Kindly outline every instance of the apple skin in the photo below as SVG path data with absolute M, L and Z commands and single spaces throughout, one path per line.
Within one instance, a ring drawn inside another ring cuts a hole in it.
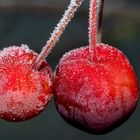
M 89 47 L 85 47 L 70 51 L 70 52 L 65 54 L 60 61 L 59 65 L 57 67 L 54 81 L 55 101 L 56 106 L 58 111 L 63 118 L 68 122 L 74 126 L 78 128 L 86 131 L 93 134 L 103 134 L 108 132 L 112 130 L 127 120 L 134 110 L 137 104 L 138 100 L 138 82 L 135 74 L 131 65 L 128 60 L 122 52 L 117 49 L 105 44 L 100 44 L 96 46 L 97 56 L 97 62 L 91 62 L 90 57 L 89 51 Z
M 1 118 L 8 121 L 22 121 L 33 118 L 34 117 L 44 110 L 48 103 L 51 97 L 52 93 L 52 81 L 53 77 L 51 68 L 50 67 L 46 61 L 43 62 L 41 66 L 38 70 L 33 69 L 33 63 L 36 59 L 38 55 L 38 54 L 31 50 L 25 45 L 20 46 L 22 47 L 13 46 L 13 47 L 6 48 L 0 52 L 0 118 Z

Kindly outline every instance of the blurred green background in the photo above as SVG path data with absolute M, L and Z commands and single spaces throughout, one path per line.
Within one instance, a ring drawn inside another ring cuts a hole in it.
M 70 1 L 71 0 L 0 0 L 0 49 L 9 46 L 14 45 L 27 44 L 32 49 L 40 53 L 42 47 L 49 38 L 50 34 L 61 17 L 63 13 Z M 118 128 L 111 132 L 105 135 L 98 136 L 89 134 L 79 130 L 71 126 L 64 121 L 57 112 L 52 99 L 49 105 L 45 111 L 35 118 L 31 120 L 19 123 L 12 123 L 0 120 L 0 140 L 67 140 L 121 140 L 125 139 L 130 140 L 140 140 L 140 103 L 136 110 L 129 120 Z M 140 13 L 140 0 L 105 0 L 105 5 L 103 23 L 103 42 L 111 45 L 116 47 L 124 52 L 129 59 L 133 66 L 140 82 Z M 78 47 L 82 46 L 86 46 L 88 43 L 88 11 L 89 1 L 85 0 L 84 2 L 75 16 L 75 17 L 67 28 L 60 40 L 47 59 L 50 64 L 54 70 L 60 58 L 65 52 Z

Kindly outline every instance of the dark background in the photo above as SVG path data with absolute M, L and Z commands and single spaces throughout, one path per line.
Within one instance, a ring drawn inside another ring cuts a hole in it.
M 13 45 L 28 44 L 30 48 L 35 50 L 39 53 L 42 47 L 48 39 L 53 29 L 61 17 L 68 4 L 70 0 L 0 0 L 0 49 L 9 46 Z M 79 130 L 73 127 L 68 124 L 61 118 L 57 112 L 52 99 L 49 105 L 45 111 L 35 118 L 31 120 L 19 123 L 12 123 L 0 120 L 0 140 L 58 140 L 58 139 L 63 140 L 121 140 L 125 139 L 130 140 L 140 140 L 140 104 L 134 113 L 129 120 L 118 128 L 111 132 L 105 135 L 98 136 L 89 134 Z M 105 0 L 105 6 L 103 22 L 103 42 L 111 45 L 116 47 L 124 52 L 129 59 L 133 66 L 136 72 L 137 76 L 140 82 L 140 13 L 140 0 Z M 54 70 L 61 56 L 67 51 L 74 48 L 87 45 L 88 43 L 88 5 L 89 1 L 85 0 L 69 26 L 52 52 L 47 59 L 50 64 Z

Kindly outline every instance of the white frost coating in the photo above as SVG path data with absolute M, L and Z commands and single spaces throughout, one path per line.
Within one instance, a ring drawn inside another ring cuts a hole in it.
M 9 56 L 8 55 L 12 57 L 15 57 L 15 54 L 18 53 L 18 57 L 19 56 L 23 55 L 23 53 L 27 52 L 25 53 L 30 53 L 31 51 L 27 45 L 22 44 L 21 47 L 17 46 L 12 46 L 5 48 L 1 51 L 0 52 L 0 59 L 5 56 Z
M 48 40 L 46 44 L 43 48 L 41 52 L 34 65 L 36 69 L 38 69 L 44 58 L 47 57 L 50 52 L 56 43 L 59 39 L 61 35 L 64 31 L 66 27 L 71 20 L 73 18 L 74 14 L 80 6 L 83 1 L 84 0 L 71 0 L 70 5 L 69 5 L 67 10 L 65 12 L 62 18 L 57 25 L 51 35 L 50 39 Z

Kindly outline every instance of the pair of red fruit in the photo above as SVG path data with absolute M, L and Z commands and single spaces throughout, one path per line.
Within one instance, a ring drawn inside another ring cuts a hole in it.
M 39 114 L 43 110 L 44 110 L 51 98 L 53 91 L 54 93 L 55 101 L 58 111 L 65 120 L 74 126 L 91 133 L 106 133 L 119 125 L 127 119 L 133 113 L 138 101 L 138 81 L 131 65 L 128 60 L 121 51 L 117 50 L 117 49 L 105 44 L 97 43 L 97 37 L 96 20 L 97 10 L 96 8 L 97 4 L 96 0 L 91 0 L 90 5 L 89 43 L 89 46 L 84 47 L 73 50 L 65 54 L 60 61 L 56 70 L 55 76 L 53 78 L 53 73 L 50 67 L 44 58 L 48 55 L 67 25 L 70 21 L 81 4 L 83 0 L 72 0 L 67 10 L 52 34 L 52 36 L 44 47 L 39 55 L 33 51 L 29 49 L 25 44 L 20 47 L 14 46 L 3 49 L 0 53 L 0 117 L 9 121 L 21 121 L 29 119 Z M 103 0 L 99 1 L 99 5 L 103 4 Z

